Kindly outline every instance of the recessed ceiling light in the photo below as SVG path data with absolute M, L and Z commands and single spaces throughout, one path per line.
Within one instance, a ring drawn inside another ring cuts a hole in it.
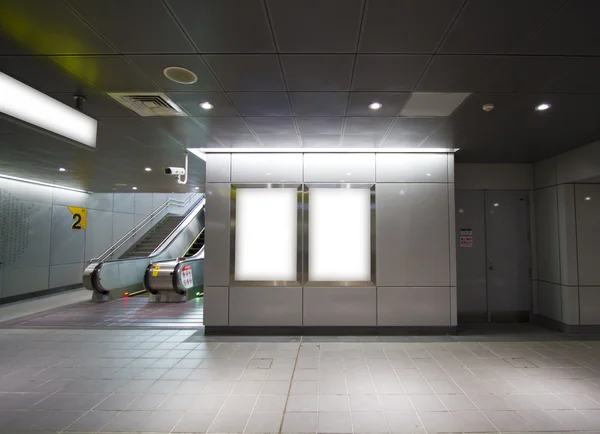
M 551 106 L 552 105 L 545 103 L 541 103 L 543 104 L 539 104 L 536 108 L 537 111 L 544 111 L 550 108 Z
M 148 167 L 147 166 L 144 170 L 147 172 L 153 171 L 152 170 L 152 168 Z
M 587 201 L 590 201 L 591 199 L 591 197 L 585 197 L 586 202 Z
M 57 169 L 61 172 L 65 172 L 66 170 L 66 169 L 61 167 L 62 168 Z
M 132 186 L 132 190 L 137 190 L 138 188 L 134 186 L 133 188 Z
M 498 207 L 499 205 L 499 203 L 494 203 L 493 205 L 494 207 Z
M 378 102 L 374 102 L 370 104 L 369 103 L 369 108 L 373 110 L 379 110 L 382 106 L 382 104 Z
M 164 75 L 170 80 L 177 83 L 182 84 L 192 84 L 196 82 L 198 78 L 197 78 L 196 74 L 189 70 L 181 67 L 177 67 L 168 67 L 163 70 Z
M 197 187 L 194 187 L 195 190 L 199 190 L 199 187 L 195 186 Z
M 200 107 L 206 110 L 209 110 L 213 108 L 214 107 L 210 102 L 206 101 L 200 104 Z
M 349 172 L 345 174 L 348 176 L 351 176 L 351 172 Z
M 431 173 L 426 173 L 426 176 L 430 177 L 431 175 Z

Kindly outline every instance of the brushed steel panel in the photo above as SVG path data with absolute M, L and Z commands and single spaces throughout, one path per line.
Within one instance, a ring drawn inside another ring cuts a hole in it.
M 453 183 L 454 183 L 455 164 L 454 161 L 455 161 L 454 154 L 450 153 L 451 154 L 447 154 L 448 162 L 448 182 Z
M 600 232 L 599 228 L 600 218 L 600 184 L 579 184 L 575 186 L 575 205 L 577 225 L 577 250 L 579 277 L 579 285 L 600 286 L 600 269 L 598 261 L 600 254 Z
M 380 153 L 376 155 L 376 182 L 421 182 L 425 183 L 448 182 L 448 161 L 447 154 L 437 154 L 431 153 L 419 154 L 400 153 L 396 154 Z
M 315 153 L 306 153 L 304 156 L 304 182 L 321 183 L 375 183 L 375 154 L 362 153 L 360 154 L 337 154 Z
M 0 264 L 0 297 L 1 299 L 4 295 L 3 294 L 3 268 Z
M 450 286 L 457 287 L 457 256 L 456 233 L 455 226 L 456 228 L 455 199 L 454 183 L 448 183 L 449 222 L 449 237 L 450 273 Z
M 538 269 L 538 279 L 545 282 L 560 283 L 560 260 L 559 233 L 557 187 L 555 186 L 535 191 L 535 215 L 537 263 Z
M 344 287 L 340 288 L 326 287 L 305 287 L 303 299 L 303 326 L 377 326 L 377 308 L 376 304 L 377 294 L 375 287 Z
M 48 284 L 49 266 L 40 266 L 42 267 L 12 268 L 4 268 L 3 285 L 2 297 L 6 297 L 23 294 L 43 290 L 48 288 Z
M 446 184 L 432 184 L 409 183 L 405 184 L 376 184 L 377 259 L 377 286 L 450 286 L 449 227 L 449 218 L 448 189 Z
M 538 281 L 537 296 L 539 314 L 557 321 L 562 321 L 562 301 L 561 286 L 557 284 L 540 281 Z
M 112 211 L 114 207 L 113 202 L 114 193 L 93 193 L 89 195 L 88 204 L 88 209 L 100 210 L 107 211 Z
M 577 286 L 561 286 L 562 304 L 562 322 L 567 324 L 578 325 L 580 324 L 580 302 L 579 298 L 580 294 L 580 288 Z M 589 308 L 596 310 L 594 314 L 596 324 L 600 324 L 600 320 L 598 315 L 600 312 L 600 297 L 596 296 L 600 293 L 597 288 L 593 295 L 595 295 L 597 302 L 595 303 L 589 299 L 585 300 L 586 306 L 581 307 L 584 312 Z M 588 287 L 583 287 L 585 294 Z
M 48 267 L 50 262 L 50 247 L 51 225 L 52 205 L 44 203 L 17 202 L 17 209 L 13 208 L 14 215 L 8 214 L 6 222 L 10 225 L 2 229 L 6 230 L 4 240 L 8 244 L 0 246 L 4 251 L 4 258 L 5 268 L 11 268 L 22 269 L 34 267 Z
M 72 264 L 66 264 L 50 266 L 49 271 L 49 281 L 48 288 L 53 288 L 82 283 L 82 275 L 84 268 L 84 263 L 74 263 Z
M 134 213 L 140 215 L 149 215 L 153 210 L 153 197 L 152 193 L 134 193 Z
M 378 321 L 378 326 L 432 326 L 451 325 L 451 291 L 449 287 L 377 287 Z
M 295 183 L 302 182 L 302 164 L 303 166 L 302 154 L 232 154 L 231 183 L 270 183 L 291 182 Z
M 88 204 L 89 194 L 56 188 L 52 188 L 52 199 L 54 205 L 59 205 L 81 207 L 87 208 Z
M 214 154 L 210 153 L 206 155 L 206 183 L 217 182 L 230 182 L 231 178 L 231 154 L 227 153 L 221 154 Z
M 113 212 L 90 209 L 87 215 L 87 228 L 85 232 L 86 239 L 85 244 L 85 261 L 89 261 L 93 258 L 97 257 L 112 245 L 113 223 Z
M 229 312 L 229 325 L 234 326 L 302 326 L 302 287 L 230 287 Z
M 123 213 L 134 214 L 134 193 L 115 193 L 113 201 L 113 211 L 116 212 Z
M 224 326 L 228 325 L 229 317 L 229 287 L 206 287 L 205 285 L 204 290 L 203 320 L 205 326 Z
M 206 222 L 205 251 L 205 286 L 229 286 L 230 258 L 230 208 L 231 186 L 227 183 L 206 183 L 206 189 L 207 193 L 206 198 L 206 206 L 205 210 Z
M 84 261 L 85 230 L 72 230 L 73 221 L 71 211 L 65 206 L 54 205 L 52 208 L 52 223 L 50 245 L 50 265 L 80 263 Z
M 559 254 L 561 266 L 560 275 L 562 285 L 574 286 L 578 286 L 578 265 L 577 238 L 575 196 L 575 188 L 574 184 L 563 184 L 557 186 L 559 224 Z
M 450 308 L 451 324 L 452 326 L 456 326 L 458 322 L 457 301 L 457 287 L 453 286 L 454 287 L 450 287 Z
M 579 287 L 580 305 L 580 317 L 581 325 L 600 325 L 600 286 L 593 286 L 591 287 Z

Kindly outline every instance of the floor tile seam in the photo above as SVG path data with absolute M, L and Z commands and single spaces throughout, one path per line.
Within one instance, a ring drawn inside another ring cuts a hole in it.
M 292 375 L 289 381 L 289 384 L 286 399 L 278 432 L 280 434 L 283 432 L 283 428 L 288 405 L 291 393 L 291 391 L 298 361 L 303 342 L 303 337 L 300 337 L 300 340 L 298 346 L 296 357 L 294 363 L 294 367 L 292 371 Z M 318 389 L 317 391 L 317 411 L 318 409 Z M 320 357 L 319 359 L 319 367 L 320 365 Z M 317 422 L 318 425 L 318 419 Z

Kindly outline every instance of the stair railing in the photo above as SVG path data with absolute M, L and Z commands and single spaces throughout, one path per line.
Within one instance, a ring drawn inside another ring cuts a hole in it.
M 140 230 L 148 225 L 152 220 L 166 209 L 173 205 L 182 208 L 184 208 L 192 202 L 200 200 L 204 195 L 200 193 L 189 194 L 186 200 L 181 200 L 170 198 L 168 199 L 156 209 L 115 242 L 109 248 L 96 258 L 92 258 L 88 263 L 98 263 L 103 261 L 113 254 L 127 242 L 135 236 Z

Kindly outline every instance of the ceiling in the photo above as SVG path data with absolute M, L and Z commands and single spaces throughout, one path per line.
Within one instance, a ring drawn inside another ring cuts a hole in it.
M 92 152 L 0 122 L 0 172 L 82 187 L 95 191 L 109 191 L 116 182 L 139 186 L 140 191 L 188 191 L 160 173 L 160 166 L 181 165 L 185 147 L 460 147 L 456 161 L 531 163 L 600 138 L 600 0 L 0 0 L 0 70 L 72 106 L 75 91 L 86 94 L 85 112 L 99 121 L 98 151 Z M 148 92 L 163 91 L 188 114 L 184 117 L 139 117 L 107 96 L 106 92 Z M 187 86 L 167 80 L 162 71 L 169 66 L 187 67 L 199 77 L 197 82 Z M 446 93 L 470 94 L 450 116 L 431 116 L 435 108 L 462 97 Z M 191 185 L 203 185 L 204 162 L 191 157 Z M 544 113 L 534 109 L 541 101 L 552 105 Z M 367 107 L 374 100 L 384 104 L 377 112 Z M 215 107 L 208 112 L 198 105 L 209 100 Z M 483 112 L 482 104 L 494 103 L 494 111 Z M 57 167 L 67 167 L 67 172 L 57 173 Z

